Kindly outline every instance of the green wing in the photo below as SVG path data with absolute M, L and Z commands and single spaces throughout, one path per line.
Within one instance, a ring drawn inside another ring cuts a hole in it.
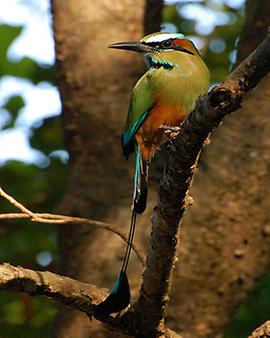
M 135 151 L 134 137 L 137 131 L 144 122 L 152 109 L 154 105 L 153 98 L 153 89 L 150 83 L 150 77 L 148 71 L 137 83 L 134 88 L 129 108 L 128 114 L 124 131 L 121 138 L 121 142 L 123 149 L 124 155 L 128 158 L 129 154 Z

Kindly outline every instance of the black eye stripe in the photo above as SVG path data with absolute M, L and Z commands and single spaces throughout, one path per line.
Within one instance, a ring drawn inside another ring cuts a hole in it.
M 153 47 L 157 48 L 172 48 L 174 47 L 173 42 L 174 39 L 167 39 L 169 40 L 165 40 L 160 42 L 142 42 L 143 44 Z M 168 44 L 168 46 L 166 47 L 166 44 Z
M 159 46 L 159 43 L 157 42 L 143 42 L 143 44 L 153 47 Z

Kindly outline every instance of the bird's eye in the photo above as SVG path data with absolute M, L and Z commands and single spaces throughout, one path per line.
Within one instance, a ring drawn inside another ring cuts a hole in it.
M 161 45 L 162 48 L 170 48 L 174 45 L 173 44 L 171 40 L 166 40 L 162 42 Z

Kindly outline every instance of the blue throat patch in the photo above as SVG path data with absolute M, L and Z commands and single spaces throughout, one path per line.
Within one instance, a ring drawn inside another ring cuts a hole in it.
M 169 61 L 163 60 L 165 61 L 158 60 L 152 57 L 149 57 L 148 55 L 147 59 L 149 64 L 149 69 L 152 68 L 158 68 L 162 67 L 166 69 L 174 69 L 172 68 L 177 67 L 179 66 Z

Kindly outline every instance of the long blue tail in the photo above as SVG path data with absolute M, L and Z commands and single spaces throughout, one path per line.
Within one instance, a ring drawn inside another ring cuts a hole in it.
M 130 301 L 130 289 L 128 280 L 126 272 L 128 266 L 136 224 L 136 220 L 137 214 L 141 214 L 146 208 L 147 197 L 148 167 L 148 162 L 142 160 L 139 150 L 139 146 L 137 146 L 136 151 L 135 176 L 134 179 L 134 189 L 132 211 L 131 221 L 126 249 L 122 265 L 119 276 L 111 292 L 107 298 L 102 302 L 96 306 L 95 313 L 98 315 L 108 315 L 112 313 L 118 312 L 124 309 L 129 305 Z

